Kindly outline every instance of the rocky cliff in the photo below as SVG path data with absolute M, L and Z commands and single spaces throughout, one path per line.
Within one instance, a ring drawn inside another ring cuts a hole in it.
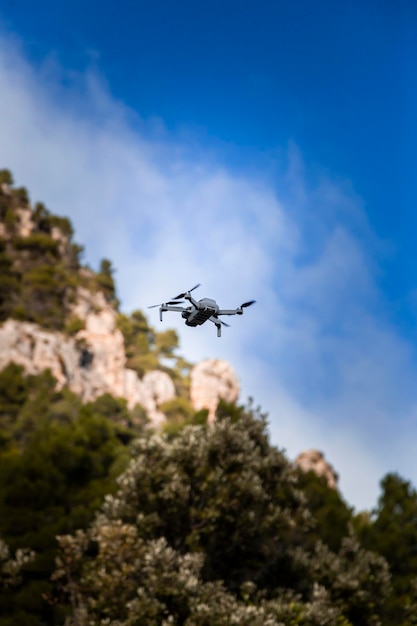
M 165 421 L 165 416 L 158 408 L 164 403 L 176 397 L 174 381 L 166 372 L 160 370 L 148 371 L 141 379 L 134 370 L 127 368 L 123 336 L 116 326 L 116 315 L 113 309 L 106 303 L 102 294 L 92 294 L 80 289 L 78 302 L 76 308 L 78 317 L 84 320 L 86 326 L 71 338 L 62 333 L 48 331 L 35 324 L 9 319 L 0 326 L 0 370 L 11 362 L 22 366 L 27 373 L 36 375 L 48 368 L 57 381 L 57 388 L 67 386 L 84 401 L 90 401 L 105 393 L 126 399 L 128 407 L 132 408 L 138 404 L 144 407 L 151 422 L 156 426 Z M 190 393 L 192 406 L 196 410 L 207 408 L 212 422 L 220 397 L 229 402 L 237 400 L 239 392 L 238 380 L 230 365 L 224 361 L 216 359 L 204 361 L 192 368 Z
M 84 401 L 90 401 L 105 393 L 126 399 L 129 409 L 141 404 L 154 426 L 166 420 L 159 407 L 176 397 L 176 385 L 183 393 L 188 387 L 177 372 L 159 366 L 161 356 L 172 356 L 176 338 L 175 332 L 155 333 L 140 311 L 131 319 L 119 313 L 110 261 L 103 260 L 99 274 L 81 264 L 79 258 L 82 248 L 72 242 L 73 229 L 70 220 L 53 215 L 39 202 L 32 208 L 25 188 L 14 189 L 11 173 L 0 169 L 0 370 L 11 362 L 22 366 L 28 374 L 38 374 L 48 368 L 57 381 L 57 388 L 67 386 Z M 232 402 L 238 398 L 238 382 L 229 365 L 219 360 L 195 367 L 191 374 L 191 405 L 197 410 L 206 407 L 212 420 L 220 397 Z M 124 318 L 124 326 L 120 327 L 120 318 Z
M 66 337 L 62 333 L 47 331 L 32 323 L 7 320 L 0 328 L 0 370 L 11 362 L 21 365 L 28 374 L 38 374 L 48 368 L 57 381 L 57 388 L 67 386 L 84 401 L 90 401 L 105 393 L 126 399 L 129 409 L 139 404 L 144 407 L 150 420 L 156 425 L 165 420 L 164 416 L 159 410 L 159 405 L 175 396 L 175 387 L 170 377 L 162 371 L 149 372 L 140 380 L 135 371 L 125 368 L 125 357 L 123 339 L 117 328 L 111 327 L 111 319 L 104 313 L 92 314 L 88 319 L 86 329 L 78 333 L 74 338 Z
M 222 399 L 229 403 L 233 403 L 237 401 L 239 396 L 239 382 L 230 364 L 223 360 L 217 359 L 207 359 L 196 365 L 191 372 L 190 397 L 194 409 L 199 410 L 204 408 L 209 410 L 208 419 L 209 423 L 214 421 L 219 399 Z

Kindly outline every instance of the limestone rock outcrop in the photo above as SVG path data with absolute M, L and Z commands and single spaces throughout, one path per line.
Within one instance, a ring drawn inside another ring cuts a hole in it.
M 47 331 L 32 323 L 9 319 L 0 326 L 0 370 L 11 362 L 22 366 L 27 374 L 36 375 L 48 368 L 57 381 L 58 389 L 67 386 L 84 401 L 93 400 L 104 393 L 110 393 L 115 396 L 125 398 L 130 409 L 139 404 L 144 407 L 152 424 L 157 425 L 164 421 L 165 417 L 159 410 L 160 404 L 175 397 L 175 387 L 170 377 L 165 372 L 159 371 L 150 372 L 141 380 L 134 371 L 125 367 L 126 360 L 122 333 L 116 328 L 114 311 L 110 308 L 95 312 L 88 311 L 85 316 L 86 327 L 73 337 L 68 337 L 58 332 Z
M 27 374 L 36 375 L 49 368 L 56 381 L 58 389 L 67 386 L 86 403 L 105 393 L 126 399 L 129 409 L 139 404 L 144 407 L 152 424 L 158 427 L 166 418 L 158 407 L 177 396 L 174 384 L 169 374 L 159 370 L 147 372 L 141 380 L 135 371 L 126 367 L 126 358 L 123 336 L 116 324 L 116 312 L 101 292 L 94 293 L 78 286 L 76 301 L 71 310 L 71 315 L 82 321 L 84 327 L 73 336 L 47 330 L 33 323 L 9 319 L 0 326 L 0 370 L 11 362 L 22 366 Z M 230 403 L 237 401 L 239 394 L 239 382 L 232 368 L 226 361 L 218 359 L 208 359 L 195 366 L 191 372 L 190 399 L 195 411 L 205 408 L 209 410 L 208 421 L 214 422 L 216 409 L 221 398 Z
M 18 236 L 23 237 L 28 237 L 32 232 L 34 228 L 34 223 L 32 219 L 32 210 L 29 208 L 18 208 L 16 211 L 17 217 L 18 215 L 17 230 Z
M 325 459 L 323 453 L 315 449 L 302 452 L 295 460 L 295 463 L 299 468 L 305 472 L 312 471 L 319 476 L 323 476 L 326 480 L 329 487 L 336 489 L 338 485 L 338 475 L 334 469 Z
M 208 420 L 211 424 L 215 419 L 215 414 L 220 398 L 230 403 L 236 402 L 239 396 L 239 382 L 235 373 L 230 364 L 223 360 L 219 359 L 206 359 L 192 368 L 190 376 L 190 399 L 194 410 L 209 409 Z

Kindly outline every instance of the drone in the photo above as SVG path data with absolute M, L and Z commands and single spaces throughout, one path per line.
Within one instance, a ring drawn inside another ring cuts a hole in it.
M 187 326 L 194 327 L 202 325 L 207 321 L 214 323 L 217 328 L 217 336 L 221 338 L 221 326 L 229 327 L 230 326 L 218 317 L 222 315 L 243 315 L 243 309 L 250 306 L 256 302 L 255 300 L 245 302 L 235 309 L 220 309 L 215 300 L 208 298 L 203 298 L 197 302 L 190 293 L 201 286 L 198 284 L 187 291 L 178 295 L 170 301 L 160 304 L 149 306 L 148 309 L 159 307 L 160 317 L 162 323 L 164 312 L 169 311 L 181 312 L 181 317 L 184 319 Z M 192 306 L 178 306 L 183 304 L 183 300 L 190 302 Z

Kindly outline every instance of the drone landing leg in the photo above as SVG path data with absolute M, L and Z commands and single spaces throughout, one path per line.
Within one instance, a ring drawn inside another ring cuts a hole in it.
M 217 328 L 217 337 L 221 337 L 221 326 L 220 324 L 216 324 Z

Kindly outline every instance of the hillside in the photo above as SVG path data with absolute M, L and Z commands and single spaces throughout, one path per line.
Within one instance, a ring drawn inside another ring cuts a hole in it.
M 256 626 L 406 626 L 417 623 L 417 563 L 414 549 L 417 542 L 417 494 L 409 482 L 391 473 L 382 480 L 380 500 L 376 511 L 354 514 L 337 489 L 338 476 L 319 451 L 305 452 L 293 463 L 269 441 L 265 416 L 253 404 L 239 405 L 239 381 L 228 363 L 214 359 L 192 365 L 180 353 L 175 331 L 155 332 L 140 309 L 128 316 L 120 310 L 111 262 L 104 258 L 97 272 L 82 263 L 82 247 L 73 242 L 73 229 L 69 219 L 55 216 L 40 203 L 31 206 L 26 189 L 14 187 L 10 172 L 0 171 L 0 626 L 49 624 L 118 626 L 141 625 L 227 626 L 234 624 Z
M 190 417 L 194 409 L 207 408 L 213 416 L 219 397 L 232 403 L 238 399 L 238 381 L 230 366 L 224 363 L 211 363 L 211 375 L 204 377 L 206 367 L 197 369 L 191 377 L 193 388 L 190 393 L 190 363 L 176 353 L 178 338 L 173 329 L 157 333 L 149 324 L 144 314 L 138 310 L 128 316 L 120 313 L 110 260 L 102 260 L 99 271 L 95 272 L 80 262 L 82 247 L 73 242 L 73 229 L 69 220 L 52 215 L 41 202 L 31 207 L 26 189 L 13 189 L 11 174 L 4 170 L 0 173 L 0 261 L 2 269 L 0 295 L 0 369 L 12 362 L 22 366 L 27 374 L 37 375 L 48 368 L 57 382 L 57 389 L 67 387 L 87 403 L 105 393 L 125 399 L 129 410 L 139 406 L 154 426 L 166 422 L 166 416 L 161 410 L 162 404 L 170 417 Z M 205 379 L 211 381 L 205 390 Z

